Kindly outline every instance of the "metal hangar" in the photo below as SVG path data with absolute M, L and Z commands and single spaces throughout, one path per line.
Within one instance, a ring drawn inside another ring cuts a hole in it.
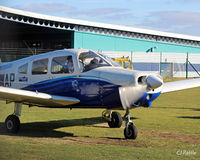
M 66 48 L 84 48 L 103 51 L 122 51 L 145 52 L 149 52 L 187 53 L 185 52 L 194 53 L 200 53 L 200 37 L 187 35 L 170 33 L 144 29 L 122 26 L 100 23 L 71 19 L 44 15 L 0 6 L 0 58 L 5 62 L 24 57 L 49 51 Z

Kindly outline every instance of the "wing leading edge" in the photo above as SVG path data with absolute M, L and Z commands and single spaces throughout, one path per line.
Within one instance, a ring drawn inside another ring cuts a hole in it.
M 187 89 L 191 88 L 200 87 L 200 78 L 196 78 L 196 79 L 183 80 L 179 81 L 169 82 L 163 84 L 162 93 L 172 92 L 175 91 Z
M 25 104 L 29 104 L 41 106 L 65 106 L 75 104 L 81 102 L 77 99 L 72 97 L 68 97 L 52 95 L 44 93 L 29 91 L 18 89 L 9 88 L 5 87 L 0 87 L 0 99 L 7 100 L 15 102 L 20 102 Z

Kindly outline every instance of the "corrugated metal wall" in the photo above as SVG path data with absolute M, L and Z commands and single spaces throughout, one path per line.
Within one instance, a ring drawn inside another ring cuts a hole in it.
M 155 52 L 162 52 L 183 53 L 187 53 L 185 52 L 194 53 L 200 53 L 200 47 L 196 46 L 183 45 L 179 44 L 171 43 L 160 42 L 152 40 L 146 40 L 130 38 L 113 36 L 109 35 L 100 34 L 83 32 L 75 31 L 74 34 L 74 48 L 84 48 L 96 50 L 109 51 L 125 51 L 144 52 L 148 52 L 153 50 Z

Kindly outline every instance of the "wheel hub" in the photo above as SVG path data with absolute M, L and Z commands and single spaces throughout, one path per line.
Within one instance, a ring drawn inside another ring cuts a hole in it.
M 7 127 L 10 131 L 13 127 L 13 122 L 10 120 L 8 120 L 7 123 Z
M 133 133 L 131 129 L 127 129 L 127 136 L 130 137 L 131 137 L 131 136 Z

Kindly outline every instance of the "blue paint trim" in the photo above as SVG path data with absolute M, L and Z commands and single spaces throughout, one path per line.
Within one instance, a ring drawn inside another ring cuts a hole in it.
M 134 106 L 135 107 L 141 106 L 146 107 L 151 107 L 153 101 L 157 98 L 158 98 L 158 97 L 161 93 L 162 92 L 159 92 L 155 93 L 147 93 L 143 94 L 143 95 L 140 99 L 140 100 L 135 103 Z
M 8 64 L 6 64 L 0 65 L 0 70 L 8 69 L 12 67 L 12 64 L 10 63 Z
M 74 76 L 75 77 L 71 76 L 72 77 L 58 78 L 53 80 L 45 81 L 38 83 L 33 84 L 28 86 L 22 89 L 33 91 L 36 91 L 49 94 L 61 96 L 72 97 L 76 98 L 80 100 L 80 103 L 71 106 L 83 106 L 87 107 L 92 106 L 97 106 L 101 107 L 103 106 L 107 108 L 117 108 L 122 107 L 119 94 L 119 85 L 116 85 L 103 80 L 98 79 L 98 77 L 92 76 L 95 79 L 87 79 L 90 77 L 85 78 L 81 78 Z
M 77 76 L 65 76 L 67 77 L 62 77 L 49 80 L 47 80 L 33 84 L 34 85 L 38 85 L 43 84 L 44 86 L 44 84 L 58 81 L 63 80 L 75 78 L 77 78 Z M 107 80 L 107 81 L 109 80 L 101 77 L 94 76 L 84 75 L 80 75 L 80 78 L 92 78 L 96 79 Z
M 68 76 L 66 77 L 62 77 L 49 80 L 42 81 L 34 84 L 32 85 L 39 85 L 43 84 L 43 85 L 48 83 L 55 82 L 62 80 L 73 78 L 78 77 L 76 76 Z

